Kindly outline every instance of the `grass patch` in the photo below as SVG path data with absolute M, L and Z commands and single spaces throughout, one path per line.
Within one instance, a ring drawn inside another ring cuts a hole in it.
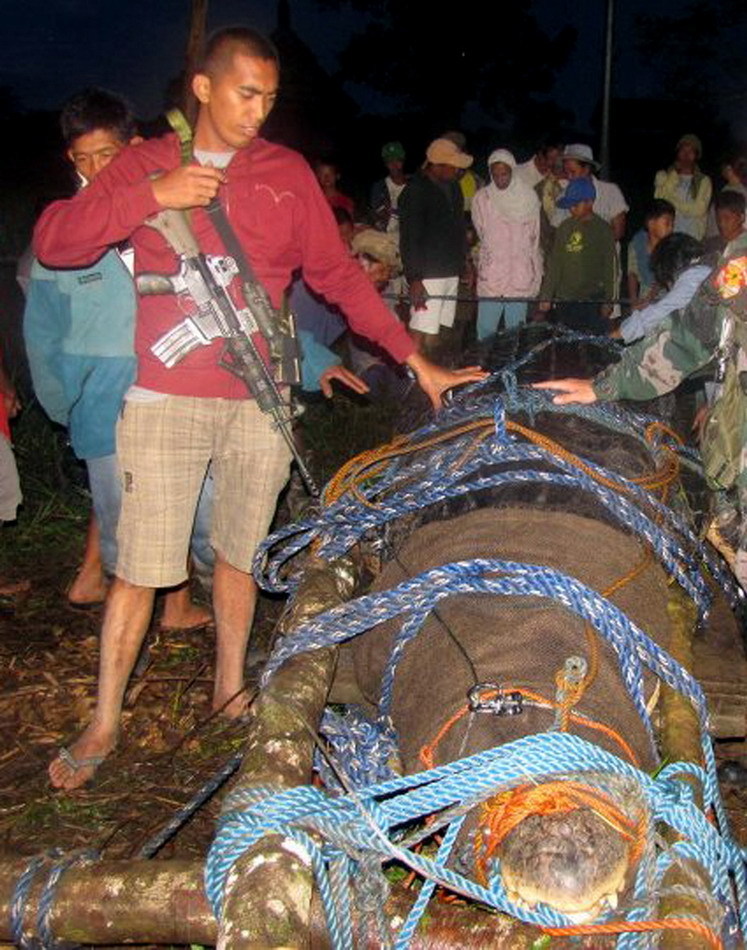
M 368 449 L 390 440 L 394 430 L 394 424 L 401 409 L 399 404 L 391 400 L 371 401 L 354 397 L 338 390 L 332 400 L 323 399 L 309 403 L 303 416 L 303 429 L 304 447 L 314 472 L 320 482 L 325 483 L 346 460 Z

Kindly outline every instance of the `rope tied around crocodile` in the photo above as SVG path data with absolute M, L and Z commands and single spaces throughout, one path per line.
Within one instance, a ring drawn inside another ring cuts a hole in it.
M 611 520 L 643 542 L 642 560 L 599 594 L 568 575 L 536 564 L 490 558 L 457 561 L 421 572 L 390 589 L 366 595 L 302 622 L 275 649 L 264 674 L 264 684 L 291 655 L 342 643 L 394 617 L 402 619 L 383 677 L 376 722 L 326 711 L 321 728 L 335 770 L 319 768 L 330 787 L 256 791 L 230 800 L 206 865 L 206 890 L 218 914 L 227 872 L 239 855 L 266 834 L 282 834 L 299 846 L 313 869 L 335 950 L 354 946 L 350 909 L 358 881 L 373 874 L 380 880 L 368 893 L 381 893 L 382 864 L 395 859 L 424 879 L 409 915 L 392 937 L 395 948 L 406 947 L 437 886 L 539 926 L 549 934 L 620 934 L 619 948 L 639 946 L 639 936 L 669 929 L 691 930 L 718 948 L 722 934 L 747 925 L 747 883 L 742 853 L 731 837 L 719 793 L 702 689 L 690 674 L 607 599 L 656 559 L 687 593 L 704 619 L 711 597 L 703 567 L 736 599 L 731 577 L 682 516 L 666 505 L 682 464 L 693 466 L 693 455 L 661 422 L 614 406 L 556 407 L 546 394 L 517 387 L 516 374 L 527 355 L 487 382 L 471 385 L 465 395 L 416 432 L 350 461 L 327 486 L 318 515 L 276 532 L 259 547 L 254 574 L 271 591 L 295 590 L 298 579 L 289 568 L 298 553 L 312 546 L 318 556 L 332 561 L 362 540 L 377 545 L 387 524 L 446 500 L 509 484 L 558 485 L 586 492 L 602 505 Z M 559 672 L 555 700 L 517 685 L 484 689 L 483 700 L 512 692 L 556 716 L 555 728 L 443 765 L 435 764 L 438 743 L 457 721 L 473 713 L 468 704 L 450 716 L 421 756 L 427 772 L 397 777 L 388 765 L 397 742 L 390 715 L 395 675 L 405 648 L 444 598 L 474 593 L 494 597 L 537 598 L 556 603 L 584 620 L 590 654 L 585 674 L 575 681 Z M 566 916 L 541 903 L 532 909 L 512 903 L 502 885 L 495 850 L 516 815 L 582 807 L 581 803 L 614 824 L 638 860 L 631 905 L 620 919 L 571 926 Z M 607 727 L 577 709 L 598 670 L 598 642 L 610 645 L 617 659 L 623 684 L 654 746 L 653 730 L 643 692 L 644 668 L 687 698 L 696 711 L 701 733 L 703 766 L 679 763 L 663 768 L 654 779 L 637 767 L 637 756 L 619 733 L 611 735 L 629 762 L 566 731 L 570 723 L 603 732 Z M 575 415 L 636 438 L 655 455 L 655 471 L 630 479 L 570 451 L 531 428 L 535 415 L 549 411 Z M 704 872 L 712 898 L 706 918 L 657 918 L 657 899 L 675 888 L 664 880 L 670 868 L 694 861 Z M 467 813 L 482 802 L 483 833 L 477 881 L 458 872 L 448 862 Z M 631 783 L 646 808 L 635 819 L 610 805 L 607 789 L 620 781 Z M 666 847 L 654 833 L 655 824 L 674 832 Z M 440 842 L 433 857 L 420 847 L 427 838 Z M 387 947 L 391 933 L 381 933 L 380 912 L 371 919 Z M 703 809 L 695 802 L 692 780 L 702 789 Z M 499 380 L 504 390 L 500 397 L 487 390 Z M 508 413 L 522 413 L 530 423 L 507 418 Z M 333 781 L 332 771 L 344 777 L 343 787 Z
M 437 886 L 555 933 L 622 933 L 620 946 L 635 946 L 625 938 L 662 929 L 686 929 L 707 935 L 711 946 L 720 947 L 719 922 L 690 918 L 657 920 L 656 896 L 668 893 L 663 879 L 674 864 L 695 860 L 707 876 L 707 884 L 722 915 L 733 905 L 733 879 L 741 916 L 747 894 L 742 852 L 727 835 L 721 835 L 696 802 L 687 778 L 694 778 L 703 786 L 706 808 L 719 814 L 721 807 L 711 770 L 681 763 L 664 768 L 655 779 L 576 736 L 566 733 L 546 733 L 522 739 L 416 775 L 399 777 L 333 798 L 311 785 L 288 790 L 256 789 L 230 796 L 206 865 L 206 890 L 216 915 L 220 916 L 223 889 L 230 867 L 246 850 L 267 834 L 278 834 L 295 843 L 314 874 L 325 911 L 333 950 L 348 950 L 353 946 L 351 918 L 340 910 L 350 906 L 354 878 L 364 855 L 378 855 L 377 866 L 392 859 L 415 871 L 425 880 L 408 916 L 394 935 L 395 948 L 407 947 L 422 913 Z M 490 866 L 487 885 L 471 879 L 446 864 L 467 811 L 510 787 L 566 778 L 603 787 L 613 780 L 630 782 L 637 789 L 650 815 L 646 843 L 634 884 L 634 901 L 624 918 L 570 928 L 566 917 L 543 904 L 530 910 L 510 902 L 494 863 Z M 653 844 L 653 822 L 670 828 L 678 840 L 659 853 Z M 414 849 L 423 835 L 446 831 L 434 857 Z M 434 816 L 426 831 L 407 838 L 397 831 L 425 815 Z
M 477 878 L 480 883 L 486 883 L 488 878 L 488 863 L 499 845 L 521 821 L 530 815 L 544 815 L 564 813 L 587 806 L 601 816 L 628 842 L 631 863 L 636 862 L 643 854 L 647 830 L 647 818 L 642 812 L 637 822 L 632 821 L 606 793 L 577 781 L 558 782 L 553 780 L 539 785 L 525 784 L 503 792 L 486 801 L 480 808 L 479 828 L 474 841 Z
M 316 516 L 280 529 L 259 545 L 254 562 L 255 579 L 268 591 L 287 592 L 296 589 L 299 579 L 286 569 L 295 556 L 312 544 L 317 555 L 329 561 L 341 556 L 361 540 L 377 538 L 386 524 L 445 500 L 510 484 L 560 485 L 592 494 L 621 526 L 649 544 L 667 572 L 676 579 L 696 604 L 704 619 L 711 597 L 701 571 L 704 564 L 735 604 L 738 596 L 732 577 L 715 554 L 694 533 L 684 518 L 653 495 L 653 490 L 663 490 L 675 481 L 673 458 L 685 452 L 672 441 L 667 429 L 648 417 L 605 406 L 556 407 L 548 396 L 535 390 L 518 390 L 498 397 L 491 393 L 443 410 L 438 419 L 409 436 L 351 460 L 325 490 L 322 509 Z M 510 420 L 501 439 L 500 428 L 507 411 L 525 411 L 576 414 L 618 431 L 623 428 L 665 460 L 653 477 L 640 483 L 555 447 L 537 432 L 530 442 L 519 442 L 510 435 Z M 483 432 L 465 459 L 462 436 Z

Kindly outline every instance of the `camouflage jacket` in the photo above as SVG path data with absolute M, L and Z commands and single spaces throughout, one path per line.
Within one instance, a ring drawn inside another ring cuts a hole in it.
M 593 388 L 599 400 L 627 399 L 646 400 L 671 391 L 685 378 L 710 362 L 718 352 L 724 321 L 731 312 L 738 328 L 737 339 L 747 336 L 747 231 L 732 242 L 712 273 L 702 284 L 686 308 L 671 314 L 656 330 L 625 350 L 620 361 L 606 369 L 594 379 Z M 747 361 L 747 354 L 741 345 L 737 349 L 739 362 Z

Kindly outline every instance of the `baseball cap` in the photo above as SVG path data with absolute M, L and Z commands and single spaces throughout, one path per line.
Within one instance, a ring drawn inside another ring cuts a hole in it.
M 399 160 L 404 161 L 406 154 L 403 145 L 398 141 L 392 141 L 385 144 L 381 150 L 381 156 L 384 162 Z
M 432 164 L 442 164 L 464 169 L 468 168 L 472 165 L 474 160 L 472 156 L 464 152 L 455 145 L 452 141 L 442 138 L 437 138 L 428 147 L 426 153 L 426 160 Z
M 596 197 L 596 190 L 594 185 L 590 178 L 583 177 L 570 180 L 564 193 L 556 200 L 556 206 L 562 209 L 568 209 L 580 202 L 589 200 L 593 201 Z
M 599 164 L 594 158 L 593 151 L 588 145 L 581 143 L 574 143 L 566 146 L 562 154 L 562 159 L 570 159 L 590 165 L 595 169 L 599 169 Z

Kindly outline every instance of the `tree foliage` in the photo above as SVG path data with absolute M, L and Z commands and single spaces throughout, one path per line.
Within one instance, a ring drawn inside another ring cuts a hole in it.
M 575 31 L 567 26 L 555 38 L 548 35 L 534 17 L 529 0 L 517 0 L 492 7 L 488 15 L 479 3 L 461 9 L 450 7 L 440 12 L 432 2 L 416 0 L 318 0 L 324 5 L 339 8 L 345 4 L 367 15 L 367 26 L 353 36 L 340 58 L 341 78 L 366 85 L 394 99 L 404 111 L 437 117 L 443 123 L 459 124 L 467 107 L 476 108 L 497 124 L 510 128 L 525 111 L 539 105 L 533 96 L 551 92 L 556 71 L 564 64 L 575 42 Z
M 638 18 L 638 45 L 647 62 L 660 74 L 663 92 L 669 97 L 701 104 L 715 104 L 730 99 L 747 98 L 747 3 L 743 0 L 691 0 L 672 15 L 646 14 Z

